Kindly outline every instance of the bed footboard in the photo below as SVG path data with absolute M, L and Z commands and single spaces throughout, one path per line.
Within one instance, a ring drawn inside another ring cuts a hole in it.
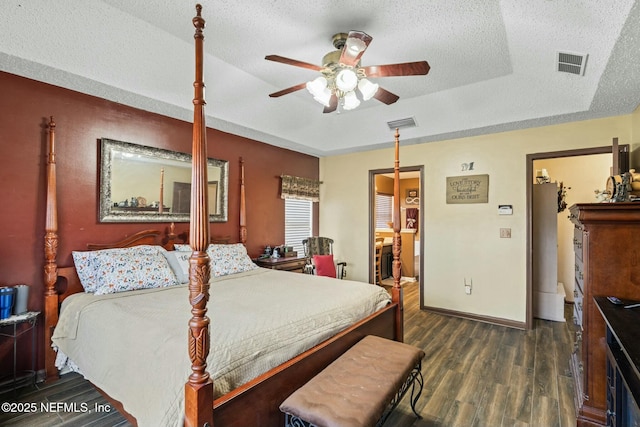
M 359 322 L 344 331 L 302 354 L 256 378 L 250 382 L 215 400 L 214 405 L 214 426 L 219 427 L 242 427 L 252 425 L 284 425 L 284 415 L 279 409 L 280 404 L 288 396 L 327 366 L 366 335 L 372 335 L 397 340 L 395 318 L 398 305 L 393 303 Z

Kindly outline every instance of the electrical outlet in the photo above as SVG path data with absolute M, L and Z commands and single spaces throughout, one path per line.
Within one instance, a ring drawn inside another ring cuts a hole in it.
M 471 293 L 471 286 L 467 285 L 465 285 L 465 293 L 468 295 L 472 294 Z
M 511 238 L 511 229 L 509 228 L 500 228 L 500 238 Z

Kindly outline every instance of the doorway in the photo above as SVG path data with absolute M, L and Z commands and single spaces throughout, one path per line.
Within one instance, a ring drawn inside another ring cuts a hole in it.
M 423 290 L 424 264 L 423 260 L 424 246 L 424 210 L 422 201 L 424 200 L 424 166 L 408 166 L 400 168 L 400 215 L 402 246 L 401 260 L 402 264 L 402 274 L 401 285 L 408 286 L 415 284 L 419 290 L 421 309 L 424 305 L 421 297 Z M 369 170 L 369 283 L 379 283 L 376 266 L 376 237 L 383 240 L 383 254 L 381 259 L 382 285 L 387 286 L 393 286 L 393 280 L 391 274 L 391 244 L 393 235 L 392 224 L 393 177 L 394 169 Z
M 536 171 L 544 169 L 555 169 L 555 173 L 549 170 L 550 182 L 563 182 L 567 194 L 566 197 L 567 207 L 576 203 L 585 203 L 596 202 L 594 190 L 604 188 L 607 176 L 628 170 L 629 158 L 629 145 L 619 146 L 616 155 L 612 154 L 612 146 L 600 147 L 533 154 L 527 155 L 526 172 L 527 182 L 526 186 L 527 208 L 527 267 L 526 316 L 526 329 L 533 328 L 534 308 L 534 264 L 533 260 L 534 248 L 533 212 L 534 208 L 534 187 L 536 183 Z M 568 219 L 568 209 L 558 212 L 558 253 L 563 255 L 558 255 L 558 281 L 563 283 L 568 302 L 572 300 L 574 281 L 571 275 L 573 271 L 573 246 L 572 242 L 573 228 Z M 593 176 L 595 172 L 586 165 L 586 156 L 595 157 L 599 155 L 608 155 L 609 165 L 617 164 L 613 172 L 606 171 L 597 173 L 602 176 L 601 183 L 590 185 L 588 189 L 580 195 L 576 184 L 587 177 Z M 574 171 L 568 175 L 566 170 L 568 164 L 573 166 Z M 562 169 L 553 166 L 562 164 Z M 573 186 L 577 189 L 566 189 Z M 589 188 L 596 184 L 597 188 Z M 571 262 L 570 266 L 564 265 Z

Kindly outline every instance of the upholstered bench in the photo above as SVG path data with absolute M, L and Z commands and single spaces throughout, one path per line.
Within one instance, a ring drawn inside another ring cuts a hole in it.
M 420 371 L 422 358 L 426 355 L 422 350 L 410 345 L 375 336 L 366 336 L 285 400 L 280 406 L 280 410 L 286 413 L 286 426 L 349 427 L 366 427 L 381 426 L 394 408 L 411 387 L 411 406 L 417 417 L 421 418 L 414 407 L 422 391 L 423 379 Z

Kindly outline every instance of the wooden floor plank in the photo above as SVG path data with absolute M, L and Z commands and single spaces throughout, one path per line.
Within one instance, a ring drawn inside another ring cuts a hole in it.
M 536 404 L 533 406 L 531 427 L 560 427 L 560 420 L 558 408 L 558 400 L 545 396 L 541 396 L 536 399 Z
M 558 391 L 559 397 L 558 401 L 559 405 L 559 414 L 561 427 L 572 427 L 576 425 L 575 407 L 574 398 L 574 383 L 573 378 L 565 376 L 559 376 L 558 381 Z
M 450 408 L 450 409 L 446 416 L 443 420 L 442 425 L 454 427 L 468 427 L 472 425 L 477 411 L 477 407 L 471 403 L 454 401 Z
M 509 385 L 494 383 L 486 386 L 480 401 L 479 408 L 473 423 L 473 427 L 501 426 L 504 415 L 509 389 Z

